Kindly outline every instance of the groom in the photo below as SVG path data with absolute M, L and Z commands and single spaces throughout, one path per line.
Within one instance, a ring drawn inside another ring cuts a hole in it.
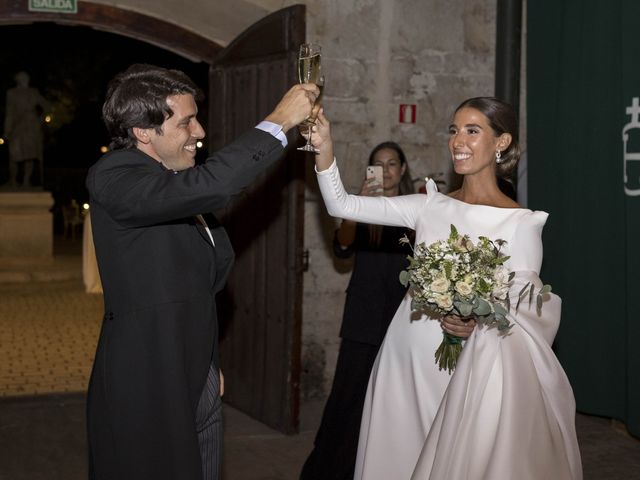
M 210 212 L 221 208 L 282 156 L 287 141 L 284 133 L 309 116 L 319 89 L 313 84 L 299 85 L 290 88 L 267 119 L 195 167 L 196 142 L 204 137 L 204 130 L 196 118 L 199 90 L 183 72 L 146 65 L 134 65 L 111 81 L 103 108 L 104 120 L 112 138 L 111 150 L 90 169 L 86 183 L 91 196 L 91 217 L 98 264 L 104 291 L 105 313 L 89 387 L 87 411 L 91 480 L 198 480 L 219 478 L 222 435 L 220 395 L 222 391 L 217 345 L 218 337 L 215 294 L 222 288 L 235 256 L 226 233 Z

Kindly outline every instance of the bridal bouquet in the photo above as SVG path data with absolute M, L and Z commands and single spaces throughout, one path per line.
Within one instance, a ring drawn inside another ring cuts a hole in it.
M 411 286 L 413 298 L 411 306 L 413 310 L 423 310 L 442 315 L 454 314 L 464 318 L 475 317 L 477 321 L 489 327 L 497 327 L 499 334 L 506 334 L 512 326 L 507 317 L 510 306 L 509 291 L 514 274 L 508 271 L 503 264 L 509 257 L 501 253 L 501 247 L 507 242 L 501 239 L 493 240 L 481 236 L 475 245 L 467 235 L 460 235 L 452 224 L 449 239 L 435 242 L 427 246 L 423 242 L 413 247 L 413 256 L 408 257 L 410 263 L 408 268 L 400 273 L 400 282 L 405 286 Z M 462 349 L 462 338 L 451 335 L 445 332 L 443 340 L 435 354 L 440 370 L 446 368 L 450 373 L 455 368 L 458 357 Z M 528 282 L 519 293 L 516 307 L 516 311 L 521 300 L 529 295 L 529 301 L 533 301 L 534 287 Z M 537 298 L 537 309 L 542 307 L 542 295 L 552 290 L 548 284 L 539 290 Z M 411 243 L 406 236 L 401 239 L 401 243 Z

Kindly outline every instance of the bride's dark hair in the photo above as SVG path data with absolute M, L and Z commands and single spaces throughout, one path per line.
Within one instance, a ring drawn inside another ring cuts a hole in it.
M 456 108 L 455 113 L 464 108 L 472 108 L 484 114 L 488 121 L 496 136 L 506 133 L 510 134 L 512 138 L 510 145 L 501 153 L 501 163 L 496 165 L 496 172 L 497 176 L 505 178 L 515 169 L 520 158 L 520 150 L 518 138 L 518 121 L 516 113 L 513 107 L 509 104 L 494 97 L 474 97 L 464 101 Z

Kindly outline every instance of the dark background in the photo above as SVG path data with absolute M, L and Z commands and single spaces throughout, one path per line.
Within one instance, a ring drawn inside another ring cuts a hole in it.
M 62 230 L 60 207 L 74 199 L 81 204 L 89 199 L 84 183 L 88 168 L 101 157 L 100 147 L 109 145 L 109 139 L 101 118 L 101 109 L 108 82 L 116 74 L 134 63 L 147 63 L 184 70 L 206 94 L 208 82 L 208 64 L 197 63 L 147 43 L 85 27 L 68 27 L 44 23 L 29 25 L 0 27 L 0 72 L 0 134 L 4 133 L 5 96 L 6 90 L 15 86 L 14 75 L 21 70 L 26 71 L 31 77 L 30 85 L 38 89 L 52 105 L 52 111 L 42 114 L 53 114 L 51 123 L 43 123 L 44 141 L 44 188 L 54 195 L 54 227 L 57 234 Z M 0 185 L 8 180 L 8 147 L 0 144 Z M 199 119 L 206 131 L 206 104 L 201 104 Z M 198 155 L 198 161 L 206 156 L 206 138 L 205 145 Z M 32 179 L 39 186 L 38 165 Z

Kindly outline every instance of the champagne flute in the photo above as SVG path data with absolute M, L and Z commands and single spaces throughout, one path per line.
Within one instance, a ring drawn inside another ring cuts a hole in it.
M 306 143 L 303 147 L 299 147 L 298 150 L 308 151 L 315 153 L 319 153 L 318 151 L 311 143 L 312 128 L 316 123 L 315 121 L 321 105 L 325 81 L 325 76 L 321 74 L 316 81 L 316 84 L 321 92 L 316 99 L 310 116 L 301 123 L 302 127 L 304 130 L 303 136 L 307 139 Z
M 317 153 L 311 142 L 312 127 L 315 123 L 315 119 L 320 103 L 324 82 L 324 77 L 321 72 L 321 49 L 320 45 L 312 43 L 305 43 L 300 46 L 298 61 L 298 69 L 299 83 L 315 83 L 320 88 L 320 94 L 316 100 L 311 116 L 300 124 L 307 127 L 307 141 L 305 145 L 297 149 L 299 150 L 313 152 Z

